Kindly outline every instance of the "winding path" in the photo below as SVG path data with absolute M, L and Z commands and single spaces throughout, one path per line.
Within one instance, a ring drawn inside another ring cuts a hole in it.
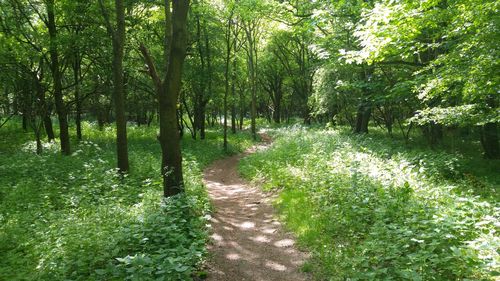
M 208 264 L 208 280 L 219 281 L 290 281 L 309 280 L 305 273 L 300 272 L 300 267 L 307 258 L 306 254 L 296 249 L 294 238 L 284 230 L 280 223 L 275 217 L 274 211 L 270 203 L 270 195 L 264 193 L 258 189 L 249 185 L 239 177 L 237 170 L 238 163 L 241 158 L 260 149 L 265 149 L 270 143 L 270 139 L 266 136 L 262 136 L 266 143 L 254 147 L 241 154 L 226 158 L 215 162 L 205 170 L 204 180 L 215 208 L 211 221 L 212 231 L 212 241 L 209 246 L 210 257 Z

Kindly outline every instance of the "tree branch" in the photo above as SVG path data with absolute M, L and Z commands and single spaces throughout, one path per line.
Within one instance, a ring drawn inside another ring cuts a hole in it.
M 110 19 L 110 17 L 106 8 L 104 5 L 103 0 L 99 0 L 99 5 L 105 22 L 105 26 L 109 35 L 110 36 L 111 36 L 114 41 L 115 35 L 115 33 L 112 25 Z
M 425 63 L 411 62 L 399 60 L 394 60 L 396 61 L 387 61 L 375 62 L 375 64 L 384 65 L 406 65 L 410 66 L 423 67 L 429 65 Z
M 0 124 L 0 128 L 4 126 L 15 114 L 16 113 L 12 113 L 11 115 L 6 118 L 6 120 L 5 120 Z
M 158 75 L 155 65 L 151 57 L 147 48 L 141 42 L 139 49 L 142 54 L 142 55 L 147 66 L 147 70 L 149 75 L 152 79 L 154 84 L 157 91 L 161 89 L 162 85 L 162 81 Z

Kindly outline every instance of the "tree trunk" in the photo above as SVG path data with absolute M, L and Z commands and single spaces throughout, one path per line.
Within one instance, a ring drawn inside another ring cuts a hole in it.
M 39 132 L 35 132 L 36 144 L 36 153 L 37 155 L 41 155 L 43 151 L 43 145 L 42 147 L 41 137 Z
M 40 102 L 40 106 L 43 108 L 42 115 L 44 115 L 39 117 L 43 119 L 43 123 L 47 136 L 47 138 L 49 142 L 55 139 L 55 137 L 53 129 L 51 117 L 50 118 L 51 113 L 51 109 L 49 105 L 47 104 L 45 96 L 45 90 L 42 85 L 41 81 L 37 75 L 35 75 L 34 79 L 36 79 L 37 86 L 38 96 Z
M 80 75 L 81 69 L 80 58 L 77 50 L 76 49 L 75 54 L 75 60 L 73 66 L 75 89 L 74 96 L 75 94 L 76 114 L 75 118 L 76 128 L 77 138 L 80 142 L 82 139 L 81 118 L 82 104 L 80 96 Z
M 483 126 L 481 134 L 481 141 L 484 151 L 485 158 L 490 159 L 500 159 L 500 151 L 498 133 L 498 128 L 497 123 L 488 123 Z
M 47 136 L 49 142 L 55 139 L 52 125 L 52 121 L 50 115 L 51 110 L 47 104 L 45 96 L 45 90 L 42 84 L 43 76 L 43 60 L 40 60 L 40 67 L 41 73 L 33 73 L 33 78 L 35 82 L 35 86 L 39 103 L 38 105 L 40 109 L 39 111 L 41 120 L 42 120 Z M 40 133 L 38 133 L 38 137 L 40 137 Z
M 44 126 L 47 136 L 47 138 L 49 142 L 55 139 L 54 131 L 53 130 L 52 121 L 50 115 L 50 110 L 47 109 L 47 112 L 45 113 L 43 123 L 44 121 Z
M 232 19 L 232 15 L 227 22 L 225 38 L 226 44 L 225 73 L 224 71 L 225 85 L 225 89 L 223 103 L 223 113 L 224 117 L 223 124 L 223 145 L 224 151 L 227 151 L 228 144 L 227 137 L 227 130 L 228 108 L 228 98 L 230 87 L 230 79 L 229 75 L 230 71 L 231 56 L 232 44 L 231 39 Z
M 60 134 L 61 152 L 65 155 L 70 155 L 71 152 L 70 145 L 69 133 L 67 115 L 67 110 L 63 100 L 62 85 L 61 81 L 62 77 L 59 66 L 59 61 L 57 43 L 57 33 L 54 9 L 54 0 L 47 0 L 46 3 L 48 23 L 47 25 L 50 39 L 50 51 L 49 49 L 51 64 L 51 69 L 54 85 L 54 94 L 56 111 L 58 115 Z
M 368 127 L 369 121 L 371 114 L 371 106 L 365 103 L 362 103 L 358 108 L 358 110 L 356 120 L 356 124 L 354 132 L 357 133 L 368 133 Z
M 22 128 L 24 132 L 27 132 L 28 130 L 28 119 L 25 113 L 23 111 L 22 116 Z
M 158 95 L 159 107 L 160 134 L 159 139 L 162 152 L 162 160 L 161 173 L 163 178 L 164 196 L 169 197 L 180 193 L 184 191 L 182 167 L 181 141 L 178 128 L 177 103 L 178 103 L 181 86 L 182 70 L 186 54 L 187 40 L 187 16 L 189 8 L 189 0 L 183 0 L 173 1 L 173 9 L 170 17 L 170 0 L 165 0 L 165 12 L 166 16 L 165 33 L 166 40 L 165 41 L 164 51 L 169 52 L 167 70 L 165 78 L 163 81 L 159 77 L 152 59 L 148 51 L 144 45 L 139 46 L 148 67 L 148 70 L 156 89 Z
M 123 73 L 123 63 L 125 34 L 125 10 L 123 0 L 115 0 L 116 18 L 116 29 L 113 35 L 113 60 L 112 64 L 113 72 L 113 87 L 115 107 L 116 120 L 117 162 L 117 166 L 120 172 L 124 173 L 129 171 L 128 151 L 127 142 L 127 134 L 125 110 L 124 78 Z
M 162 87 L 164 90 L 159 97 L 160 105 L 160 138 L 162 150 L 162 170 L 164 182 L 164 195 L 167 197 L 183 192 L 184 188 L 182 168 L 182 159 L 179 134 L 177 129 L 176 118 L 176 108 L 181 86 L 182 69 L 186 54 L 187 36 L 187 16 L 189 8 L 189 0 L 173 1 L 172 24 L 172 41 L 170 51 L 167 75 Z
M 233 66 L 231 76 L 231 131 L 234 135 L 236 132 L 236 107 L 235 103 L 236 99 L 236 69 L 237 65 L 236 56 L 234 56 L 232 62 Z
M 487 123 L 482 127 L 481 137 L 481 141 L 485 154 L 485 158 L 490 159 L 500 159 L 500 152 L 498 132 L 498 123 Z M 497 101 L 493 95 L 487 97 L 486 104 L 492 109 L 497 108 Z
M 240 91 L 240 113 L 239 118 L 240 116 L 239 125 L 239 129 L 242 130 L 243 130 L 244 121 L 244 117 L 246 112 L 244 100 L 243 91 Z
M 206 137 L 205 129 L 206 125 L 205 119 L 206 115 L 206 105 L 203 105 L 200 110 L 200 130 L 200 139 L 204 140 Z
M 422 128 L 422 131 L 430 146 L 433 147 L 440 143 L 443 137 L 443 130 L 442 125 L 431 122 L 430 124 L 426 125 Z
M 250 111 L 251 115 L 251 131 L 253 139 L 255 140 L 257 139 L 256 128 L 256 97 L 257 93 L 256 68 L 255 46 L 256 42 L 253 40 L 255 39 L 252 33 L 253 33 L 249 26 L 245 26 L 245 31 L 247 39 L 248 48 L 247 52 L 248 58 L 248 69 L 250 78 L 251 88 L 251 107 Z
M 281 98 L 276 97 L 276 100 L 274 105 L 273 118 L 274 122 L 278 124 L 281 122 Z

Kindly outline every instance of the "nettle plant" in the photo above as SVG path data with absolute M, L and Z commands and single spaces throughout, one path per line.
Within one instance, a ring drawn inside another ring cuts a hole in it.
M 493 280 L 498 272 L 500 257 L 498 253 L 500 242 L 497 233 L 500 223 L 498 203 L 485 200 L 469 190 L 467 172 L 462 166 L 465 157 L 436 151 L 402 149 L 398 143 L 393 144 L 377 137 L 357 136 L 337 130 L 312 130 L 297 128 L 274 131 L 276 142 L 269 151 L 249 157 L 243 163 L 241 169 L 246 177 L 269 179 L 266 187 L 284 189 L 277 203 L 290 228 L 297 232 L 302 242 L 310 248 L 320 265 L 317 269 L 319 275 L 336 276 L 340 279 L 359 280 Z

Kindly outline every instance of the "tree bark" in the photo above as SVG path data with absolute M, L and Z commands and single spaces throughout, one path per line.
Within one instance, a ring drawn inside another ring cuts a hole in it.
M 45 114 L 43 122 L 44 122 L 44 126 L 47 136 L 47 138 L 49 142 L 55 139 L 52 122 L 50 115 L 50 111 L 48 108 L 47 111 Z
M 182 170 L 182 159 L 179 134 L 177 129 L 176 120 L 176 109 L 181 86 L 182 70 L 183 64 L 185 59 L 187 43 L 187 16 L 189 8 L 189 0 L 173 1 L 172 22 L 172 41 L 170 51 L 168 69 L 164 84 L 164 90 L 159 97 L 160 105 L 160 138 L 162 150 L 162 167 L 164 183 L 164 195 L 167 197 L 172 196 L 184 191 L 183 175 Z
M 254 30 L 255 26 L 248 26 L 254 23 L 247 23 L 244 27 L 247 39 L 248 49 L 247 47 L 248 63 L 248 69 L 250 78 L 251 88 L 251 107 L 250 111 L 251 115 L 251 131 L 253 139 L 255 140 L 257 139 L 256 128 L 256 98 L 257 92 L 256 69 L 256 58 L 255 54 L 256 44 L 254 36 Z
M 166 18 L 165 38 L 172 38 L 164 41 L 169 45 L 164 48 L 165 51 L 169 50 L 167 72 L 163 82 L 159 77 L 151 57 L 145 46 L 141 45 L 140 50 L 148 66 L 148 70 L 155 86 L 156 91 L 158 95 L 159 105 L 160 134 L 159 138 L 162 152 L 162 162 L 161 171 L 163 179 L 164 196 L 169 197 L 180 193 L 184 191 L 180 138 L 177 121 L 177 105 L 181 87 L 182 69 L 186 54 L 187 40 L 187 16 L 189 8 L 189 0 L 173 1 L 171 19 Z M 165 0 L 165 9 L 170 9 L 170 0 Z
M 200 133 L 200 139 L 204 140 L 206 137 L 205 129 L 206 125 L 205 119 L 206 113 L 206 105 L 201 105 L 200 110 L 200 116 L 199 121 L 200 121 L 199 125 Z
M 236 99 L 235 94 L 236 96 L 236 89 L 235 91 L 236 85 L 236 68 L 237 66 L 236 55 L 233 59 L 233 65 L 231 81 L 231 127 L 231 131 L 234 135 L 236 132 L 236 107 L 235 103 Z
M 240 89 L 239 97 L 240 105 L 239 125 L 239 129 L 242 130 L 243 130 L 244 120 L 244 118 L 246 111 L 244 99 L 244 95 L 242 90 Z
M 70 155 L 71 152 L 70 145 L 69 133 L 67 115 L 67 110 L 63 100 L 62 85 L 61 81 L 62 77 L 59 66 L 59 57 L 57 45 L 57 33 L 54 8 L 54 0 L 47 0 L 46 5 L 48 22 L 47 23 L 47 27 L 49 32 L 50 42 L 50 47 L 49 49 L 51 65 L 51 69 L 54 85 L 54 94 L 56 111 L 58 115 L 60 134 L 61 152 L 65 155 Z
M 490 159 L 500 159 L 500 150 L 498 132 L 498 123 L 490 123 L 485 124 L 482 129 L 481 134 L 481 141 L 485 154 L 485 158 Z M 493 96 L 488 96 L 486 101 L 489 107 L 493 109 L 497 108 L 497 102 Z
M 123 65 L 125 34 L 125 8 L 123 0 L 115 0 L 116 28 L 113 28 L 110 17 L 103 3 L 103 0 L 99 0 L 99 4 L 105 21 L 107 32 L 112 37 L 113 55 L 112 65 L 113 83 L 113 90 L 115 110 L 116 120 L 116 140 L 117 162 L 117 167 L 121 173 L 125 173 L 129 171 L 127 135 L 125 108 L 124 80 Z
M 278 124 L 281 122 L 281 96 L 280 94 L 280 98 L 276 97 L 276 100 L 274 105 L 273 118 L 274 122 Z
M 80 77 L 81 67 L 79 54 L 78 50 L 75 50 L 74 62 L 73 65 L 73 70 L 75 86 L 74 94 L 76 109 L 76 114 L 75 119 L 77 138 L 79 141 L 82 140 L 81 117 L 82 111 L 82 104 L 80 96 Z
M 368 127 L 369 121 L 371 114 L 371 106 L 365 103 L 362 103 L 358 108 L 358 110 L 356 120 L 356 124 L 354 132 L 357 133 L 368 133 Z
M 114 94 L 116 121 L 116 127 L 117 133 L 116 137 L 117 143 L 117 165 L 120 172 L 128 172 L 129 170 L 127 135 L 125 107 L 124 81 L 123 70 L 124 45 L 125 39 L 125 10 L 123 0 L 115 0 L 116 18 L 117 22 L 113 40 L 113 72 Z
M 43 108 L 42 115 L 44 115 L 39 117 L 43 119 L 43 123 L 47 136 L 49 142 L 55 139 L 54 131 L 53 130 L 52 121 L 50 116 L 52 111 L 50 107 L 47 103 L 45 95 L 45 90 L 42 84 L 43 76 L 43 64 L 44 60 L 42 58 L 40 61 L 40 75 L 37 75 L 37 73 L 33 73 L 33 78 L 36 84 L 40 106 Z
M 228 98 L 230 87 L 229 80 L 230 66 L 232 46 L 231 38 L 232 20 L 232 13 L 227 22 L 225 38 L 226 47 L 225 68 L 224 76 L 225 80 L 225 89 L 223 101 L 223 111 L 224 116 L 223 127 L 223 145 L 224 151 L 227 151 L 228 144 L 227 135 L 227 130 L 228 108 Z
M 485 158 L 490 159 L 500 159 L 500 151 L 498 133 L 498 128 L 497 123 L 487 123 L 482 127 L 481 141 L 485 154 Z

